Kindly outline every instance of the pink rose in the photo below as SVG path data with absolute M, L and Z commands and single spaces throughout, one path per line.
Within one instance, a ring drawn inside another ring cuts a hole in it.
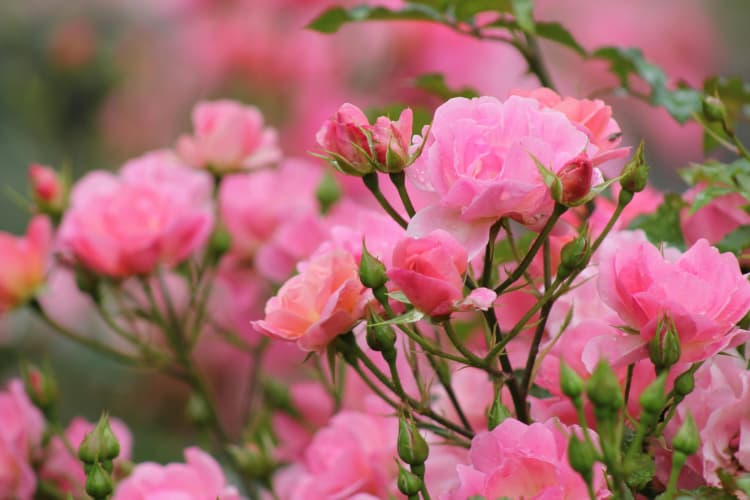
M 9 497 L 21 500 L 31 500 L 36 488 L 36 479 L 31 464 L 32 454 L 40 445 L 44 428 L 44 420 L 40 412 L 33 405 L 25 393 L 22 382 L 18 380 L 14 380 L 9 383 L 7 391 L 0 392 L 0 456 L 0 492 Z
M 36 216 L 30 221 L 25 237 L 16 237 L 7 233 L 0 232 L 0 315 L 24 303 L 34 295 L 37 290 L 44 282 L 47 265 L 47 261 L 51 248 L 52 228 L 48 219 L 43 216 Z
M 385 498 L 396 492 L 394 481 L 397 471 L 394 459 L 397 430 L 397 420 L 353 411 L 344 411 L 333 417 L 328 426 L 318 431 L 304 454 L 302 462 L 282 471 L 276 478 L 276 491 L 280 497 L 289 500 L 325 500 L 335 498 L 349 498 L 354 495 L 368 493 L 378 498 Z
M 568 435 L 572 430 L 553 420 L 527 425 L 509 417 L 491 432 L 481 432 L 472 441 L 470 452 L 471 465 L 457 465 L 460 484 L 457 488 L 442 496 L 440 500 L 463 500 L 474 495 L 481 495 L 489 499 L 502 497 L 534 499 L 588 498 L 587 487 L 581 476 L 570 467 L 567 457 L 567 447 Z M 609 497 L 601 466 L 595 469 L 594 488 L 597 499 Z
M 85 496 L 85 485 L 86 477 L 82 462 L 70 452 L 59 436 L 54 436 L 50 442 L 40 474 L 43 480 L 55 485 L 62 492 L 71 494 L 76 498 Z M 116 468 L 124 461 L 131 460 L 132 437 L 126 425 L 116 418 L 110 418 L 110 425 L 120 445 L 120 453 L 114 464 Z M 73 450 L 77 450 L 86 435 L 94 428 L 95 424 L 89 422 L 82 418 L 78 417 L 72 420 L 65 431 L 65 436 Z
M 388 172 L 400 171 L 407 166 L 410 160 L 410 155 L 409 151 L 411 142 L 413 122 L 413 114 L 411 109 L 407 108 L 401 112 L 398 121 L 392 121 L 385 116 L 381 116 L 377 118 L 372 128 L 372 138 L 377 160 Z
M 594 178 L 594 171 L 592 163 L 585 155 L 580 155 L 569 162 L 558 172 L 558 176 L 561 182 L 561 197 L 560 202 L 566 205 L 574 204 L 586 196 L 591 189 Z
M 491 97 L 482 97 L 473 99 L 453 98 L 437 108 L 428 136 L 416 140 L 425 142 L 422 154 L 406 171 L 417 188 L 437 193 L 439 203 L 420 209 L 409 224 L 409 234 L 420 236 L 439 228 L 450 228 L 451 233 L 466 245 L 472 258 L 485 246 L 489 226 L 501 217 L 510 217 L 534 229 L 541 227 L 552 212 L 554 203 L 534 159 L 556 174 L 566 165 L 586 151 L 588 139 L 563 113 L 544 108 L 534 99 L 512 96 L 504 102 Z
M 437 230 L 422 238 L 406 238 L 396 245 L 393 253 L 392 266 L 387 272 L 388 277 L 397 288 L 401 290 L 416 308 L 431 316 L 439 316 L 449 314 L 455 309 L 456 303 L 463 298 L 464 277 L 467 267 L 468 259 L 465 248 L 445 231 Z
M 119 176 L 99 171 L 90 173 L 77 183 L 71 195 L 71 206 L 64 217 L 60 231 L 61 247 L 83 265 L 96 272 L 118 278 L 151 273 L 161 264 L 174 266 L 185 260 L 206 242 L 213 226 L 213 215 L 211 203 L 211 179 L 207 174 L 195 171 L 182 164 L 170 153 L 158 150 L 124 164 Z
M 594 148 L 590 153 L 592 162 L 595 166 L 609 160 L 628 156 L 629 147 L 618 148 L 622 133 L 618 124 L 612 117 L 612 108 L 601 100 L 579 99 L 568 97 L 562 97 L 552 90 L 547 88 L 540 88 L 533 90 L 513 90 L 510 94 L 536 99 L 545 108 L 549 108 L 563 113 L 581 130 L 585 132 L 591 144 Z
M 364 288 L 359 279 L 357 262 L 351 254 L 338 250 L 333 251 L 315 256 L 309 261 L 300 265 L 300 273 L 288 280 L 266 304 L 265 319 L 252 323 L 261 333 L 290 341 L 296 341 L 300 348 L 307 351 L 319 351 L 338 335 L 346 333 L 362 318 L 369 298 L 368 290 Z
M 239 500 L 243 498 L 235 487 L 228 485 L 220 465 L 209 455 L 195 446 L 184 451 L 186 463 L 173 463 L 166 465 L 161 465 L 153 463 L 142 463 L 136 466 L 131 475 L 119 484 L 114 493 L 113 500 L 145 500 L 153 498 L 196 500 L 218 499 L 227 500 Z
M 691 213 L 689 208 L 685 208 L 681 214 L 681 226 L 683 234 L 687 243 L 691 244 L 703 237 L 713 244 L 717 244 L 728 234 L 741 226 L 750 225 L 750 215 L 743 208 L 750 203 L 744 196 L 735 193 L 717 197 L 706 205 Z M 697 195 L 701 193 L 707 186 L 699 185 L 685 192 L 683 196 L 686 201 L 692 203 Z
M 682 362 L 693 362 L 703 360 L 745 338 L 748 333 L 737 328 L 736 324 L 750 308 L 750 284 L 740 271 L 737 260 L 732 254 L 721 254 L 705 240 L 700 240 L 683 254 L 672 258 L 663 256 L 659 249 L 647 242 L 625 242 L 616 249 L 602 256 L 600 262 L 599 290 L 603 301 L 615 310 L 626 324 L 639 330 L 644 344 L 654 337 L 658 323 L 667 315 L 673 321 L 680 340 Z
M 200 102 L 193 109 L 192 119 L 194 130 L 194 136 L 183 135 L 178 140 L 176 148 L 179 155 L 187 163 L 195 167 L 209 169 L 217 173 L 224 173 L 255 169 L 280 161 L 281 152 L 277 144 L 277 135 L 274 129 L 264 126 L 263 116 L 257 108 L 228 100 Z

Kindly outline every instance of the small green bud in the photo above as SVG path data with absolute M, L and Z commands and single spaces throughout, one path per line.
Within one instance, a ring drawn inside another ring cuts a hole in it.
M 616 376 L 607 362 L 602 360 L 597 365 L 586 386 L 586 391 L 589 399 L 596 407 L 615 411 L 621 408 L 624 404 L 621 388 Z
M 389 325 L 378 324 L 383 320 L 377 314 L 371 314 L 368 321 L 366 332 L 366 341 L 369 347 L 374 351 L 384 353 L 395 350 L 396 334 L 392 327 Z
M 494 429 L 512 415 L 509 409 L 502 403 L 501 395 L 499 392 L 489 410 L 488 417 L 488 430 L 492 431 Z
M 362 246 L 362 254 L 359 269 L 360 280 L 365 287 L 373 289 L 378 289 L 384 287 L 388 280 L 385 267 L 378 259 L 370 254 L 363 239 Z
M 429 446 L 425 440 L 416 428 L 413 423 L 408 423 L 403 417 L 399 421 L 399 429 L 397 441 L 397 448 L 399 456 L 404 462 L 412 466 L 418 466 L 424 464 L 428 457 L 429 453 Z
M 723 102 L 718 97 L 712 96 L 705 96 L 702 101 L 702 111 L 705 118 L 710 122 L 720 122 L 724 120 L 726 116 L 726 108 Z
M 573 272 L 582 268 L 588 263 L 590 249 L 587 232 L 583 230 L 574 240 L 570 241 L 563 246 L 560 253 L 560 265 L 558 269 L 558 278 L 563 278 L 569 275 Z
M 697 452 L 700 444 L 700 438 L 698 429 L 691 414 L 687 413 L 685 420 L 675 435 L 672 441 L 672 445 L 673 449 L 687 456 L 691 455 Z
M 317 187 L 316 196 L 319 203 L 322 214 L 326 214 L 333 205 L 340 199 L 342 194 L 340 186 L 333 175 L 328 171 L 326 171 Z
M 205 399 L 200 395 L 196 393 L 193 393 L 188 400 L 185 411 L 187 418 L 194 424 L 200 426 L 204 426 L 209 424 L 211 420 L 211 415 L 209 406 Z
M 90 471 L 87 475 L 85 486 L 86 493 L 95 499 L 104 499 L 113 493 L 114 489 L 113 481 L 102 465 L 97 463 L 93 465 Z
M 560 363 L 560 384 L 562 393 L 575 402 L 573 403 L 579 402 L 584 389 L 584 382 L 580 377 L 565 361 L 561 360 Z
M 103 413 L 94 429 L 85 436 L 78 450 L 78 457 L 85 463 L 92 464 L 96 462 L 115 459 L 120 454 L 120 445 L 109 424 L 108 413 Z
M 237 466 L 249 477 L 256 480 L 261 480 L 269 478 L 274 469 L 274 464 L 269 456 L 255 444 L 249 444 L 242 447 L 234 445 L 227 446 L 227 451 Z
M 664 407 L 666 403 L 665 389 L 667 373 L 665 370 L 650 384 L 643 390 L 639 399 L 639 403 L 645 412 L 651 415 L 658 415 Z
M 693 391 L 695 384 L 694 372 L 691 368 L 677 377 L 674 383 L 674 394 L 682 399 Z
M 674 324 L 670 318 L 666 316 L 657 324 L 656 332 L 654 336 L 648 344 L 649 357 L 654 365 L 657 373 L 668 369 L 680 360 L 681 351 L 679 339 Z
M 590 483 L 593 477 L 593 467 L 596 460 L 596 453 L 588 443 L 578 438 L 575 434 L 571 434 L 568 443 L 568 458 L 572 469 L 579 473 L 586 482 Z
M 407 470 L 399 463 L 399 471 L 397 485 L 400 492 L 408 496 L 417 495 L 420 491 L 423 485 L 422 479 Z
M 102 460 L 100 463 L 101 465 L 107 473 L 111 475 L 114 469 L 114 464 L 113 460 Z
M 644 190 L 647 184 L 649 167 L 645 162 L 644 153 L 644 143 L 641 142 L 632 159 L 627 163 L 622 172 L 620 182 L 622 189 L 631 193 L 636 193 Z
M 21 368 L 22 377 L 26 392 L 34 404 L 43 412 L 45 416 L 49 416 L 58 400 L 58 390 L 57 385 L 50 371 L 47 367 L 43 370 L 35 365 L 27 363 L 22 363 Z

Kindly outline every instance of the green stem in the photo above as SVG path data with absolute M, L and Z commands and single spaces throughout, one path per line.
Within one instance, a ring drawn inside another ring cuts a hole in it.
M 404 218 L 397 212 L 384 196 L 379 187 L 379 183 L 378 174 L 374 172 L 363 175 L 362 179 L 365 185 L 382 207 L 389 215 L 392 219 L 398 223 L 402 228 L 406 228 L 408 224 Z
M 489 238 L 485 250 L 483 268 L 479 283 L 480 287 L 485 287 L 489 286 L 492 275 L 494 259 L 495 244 L 499 231 L 502 226 L 504 220 L 502 217 L 490 227 L 489 234 Z
M 405 175 L 403 171 L 389 174 L 390 179 L 396 187 L 404 207 L 407 213 L 410 217 L 414 216 L 416 212 L 410 199 L 405 183 Z
M 478 356 L 468 349 L 458 337 L 450 321 L 444 321 L 442 325 L 449 339 L 459 352 L 471 362 L 472 366 L 483 367 L 487 365 L 486 360 Z
M 526 47 L 521 52 L 529 67 L 529 69 L 538 79 L 542 86 L 555 90 L 555 87 L 550 75 L 549 71 L 541 55 L 541 52 L 536 38 L 532 35 L 526 34 Z
M 432 356 L 427 355 L 426 357 L 431 365 L 446 393 L 462 424 L 467 429 L 473 430 L 473 428 L 465 414 L 456 395 L 449 377 L 445 377 L 441 375 L 442 371 L 435 360 Z

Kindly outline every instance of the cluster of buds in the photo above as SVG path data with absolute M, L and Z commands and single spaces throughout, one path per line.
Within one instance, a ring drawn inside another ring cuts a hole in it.
M 403 417 L 399 421 L 399 428 L 397 440 L 397 449 L 399 457 L 402 461 L 411 467 L 411 473 L 399 465 L 399 473 L 398 484 L 399 490 L 411 500 L 419 498 L 419 492 L 423 490 L 424 486 L 425 463 L 429 455 L 429 447 L 423 436 L 419 432 L 413 422 L 407 422 Z
M 120 453 L 120 445 L 109 424 L 109 418 L 107 413 L 103 413 L 94 429 L 86 435 L 78 449 L 78 458 L 83 462 L 86 475 L 85 489 L 87 494 L 91 496 L 94 500 L 105 499 L 114 492 L 114 485 L 111 476 L 114 467 L 113 461 Z
M 363 176 L 376 171 L 387 173 L 398 173 L 411 164 L 414 158 L 409 153 L 412 132 L 413 112 L 407 108 L 402 111 L 397 121 L 393 121 L 385 116 L 379 116 L 373 125 L 361 110 L 354 105 L 346 103 L 325 123 L 316 136 L 317 141 L 324 151 L 320 156 L 330 162 L 337 170 L 350 175 Z

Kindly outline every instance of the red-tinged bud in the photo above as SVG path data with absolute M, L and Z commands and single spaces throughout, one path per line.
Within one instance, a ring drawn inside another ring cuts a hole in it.
M 367 118 L 361 110 L 352 104 L 346 103 L 340 107 L 336 114 L 324 123 L 316 136 L 317 143 L 325 150 L 321 156 L 325 158 L 336 168 L 346 174 L 361 176 L 374 171 L 371 143 L 372 128 Z
M 557 174 L 562 185 L 562 189 L 560 202 L 564 205 L 569 206 L 574 205 L 588 194 L 590 190 L 593 177 L 593 165 L 586 155 L 580 155 L 568 162 Z
M 408 108 L 402 111 L 397 121 L 392 121 L 386 116 L 378 117 L 372 129 L 372 138 L 378 164 L 376 168 L 381 172 L 394 173 L 402 171 L 411 161 L 409 151 L 411 141 L 413 118 L 412 110 Z
M 58 400 L 58 390 L 57 385 L 49 370 L 43 370 L 35 365 L 24 363 L 21 368 L 25 389 L 31 400 L 45 415 L 49 415 Z
M 52 215 L 60 215 L 64 209 L 67 202 L 68 190 L 68 183 L 62 175 L 50 167 L 37 164 L 31 164 L 28 170 L 28 176 L 31 188 L 32 197 L 40 212 Z

